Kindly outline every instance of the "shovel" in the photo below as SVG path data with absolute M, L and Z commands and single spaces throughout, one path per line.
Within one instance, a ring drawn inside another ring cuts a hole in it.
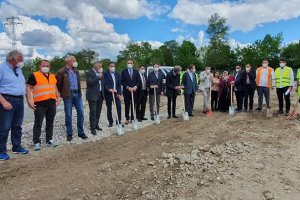
M 229 108 L 229 115 L 234 115 L 235 111 L 233 104 L 233 86 L 231 83 L 231 104 Z
M 155 107 L 155 115 L 154 120 L 155 124 L 160 124 L 160 117 L 158 113 L 157 115 L 158 111 L 157 103 L 156 92 L 156 88 L 154 88 L 154 93 L 155 103 L 154 101 Z
M 134 121 L 133 119 L 132 126 L 133 130 L 138 130 L 140 127 L 138 122 L 136 118 L 136 115 L 134 114 L 135 112 L 135 107 L 134 98 L 133 91 L 131 91 L 132 104 L 133 108 L 133 115 Z
M 115 95 L 113 91 L 112 94 L 115 107 L 116 112 L 117 126 L 117 130 L 116 128 L 117 134 L 118 136 L 119 134 L 119 136 L 124 134 L 124 132 L 122 124 L 119 123 L 119 119 L 117 109 L 116 101 L 115 100 Z
M 207 117 L 211 117 L 213 114 L 211 106 L 210 105 L 210 109 L 209 107 L 208 110 L 206 114 L 207 114 Z M 208 96 L 208 104 L 211 104 L 209 103 L 211 92 L 211 87 L 210 85 L 210 90 Z
M 292 120 L 297 118 L 297 115 L 296 110 L 299 102 L 299 98 L 297 98 L 297 102 L 295 104 L 292 112 L 287 118 L 287 119 Z
M 185 121 L 189 120 L 189 115 L 187 111 L 186 113 L 185 106 L 184 95 L 182 91 L 181 96 L 182 96 L 183 110 L 182 109 L 183 120 Z

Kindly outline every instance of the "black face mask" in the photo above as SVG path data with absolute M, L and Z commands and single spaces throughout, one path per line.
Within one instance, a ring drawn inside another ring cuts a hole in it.
M 179 74 L 180 70 L 179 69 L 175 69 L 174 72 L 175 74 Z

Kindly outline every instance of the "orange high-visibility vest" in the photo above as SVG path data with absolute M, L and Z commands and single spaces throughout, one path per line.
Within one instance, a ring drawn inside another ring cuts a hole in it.
M 48 75 L 49 81 L 42 72 L 38 71 L 39 72 L 34 72 L 33 74 L 36 80 L 36 84 L 37 85 L 33 86 L 33 98 L 34 102 L 37 102 L 50 99 L 55 99 L 56 101 L 56 85 L 57 81 L 55 75 L 51 74 Z
M 263 67 L 259 67 L 257 70 L 256 81 L 257 86 L 259 86 L 262 74 Z M 267 74 L 268 80 L 268 82 L 267 87 L 269 88 L 271 87 L 272 71 L 273 69 L 270 67 L 268 67 L 267 70 L 268 76 Z

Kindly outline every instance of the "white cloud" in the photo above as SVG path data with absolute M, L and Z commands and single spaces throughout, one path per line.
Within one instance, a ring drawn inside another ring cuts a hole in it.
M 199 46 L 202 46 L 204 42 L 204 35 L 205 37 L 204 31 L 199 31 L 198 36 Z
M 195 44 L 196 47 L 200 47 L 206 45 L 207 41 L 205 38 L 205 36 L 204 31 L 199 31 L 197 37 L 198 38 L 195 38 L 189 34 L 185 35 L 179 35 L 177 36 L 176 40 L 179 44 L 183 44 L 182 43 L 184 40 L 189 41 L 190 41 Z
M 300 17 L 299 0 L 290 0 L 286 1 L 278 0 L 240 0 L 232 2 L 226 1 L 218 3 L 214 3 L 214 0 L 179 0 L 170 15 L 172 18 L 181 20 L 183 22 L 188 24 L 201 25 L 206 25 L 208 22 L 208 18 L 214 13 L 218 13 L 221 17 L 225 17 L 228 21 L 228 24 L 231 26 L 232 30 L 236 30 L 249 31 L 262 24 L 272 22 L 276 22 L 280 20 L 286 20 L 298 17 Z

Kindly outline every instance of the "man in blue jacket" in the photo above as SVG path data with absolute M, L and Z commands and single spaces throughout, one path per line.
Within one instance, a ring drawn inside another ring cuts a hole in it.
M 105 96 L 107 109 L 107 118 L 109 122 L 108 128 L 113 126 L 112 107 L 113 97 L 112 93 L 114 93 L 117 109 L 119 124 L 121 124 L 121 104 L 120 100 L 121 92 L 121 80 L 120 75 L 119 73 L 115 71 L 115 64 L 114 62 L 110 62 L 108 65 L 108 71 L 104 73 L 104 74 Z
M 133 109 L 132 94 L 133 92 L 135 109 L 136 111 L 137 99 L 137 89 L 139 85 L 139 74 L 137 70 L 133 69 L 133 62 L 130 58 L 127 62 L 127 68 L 122 71 L 121 74 L 121 84 L 123 87 L 123 94 L 125 106 L 125 119 L 126 117 L 125 125 L 128 125 L 130 119 L 133 120 Z M 129 118 L 129 111 L 131 107 L 131 115 Z
M 195 97 L 197 91 L 198 77 L 195 73 L 196 69 L 194 64 L 190 64 L 188 67 L 187 71 L 182 73 L 180 77 L 180 84 L 183 88 L 183 91 L 185 103 L 185 107 L 186 113 L 187 111 L 192 118 L 193 114 L 192 115 L 193 110 Z

